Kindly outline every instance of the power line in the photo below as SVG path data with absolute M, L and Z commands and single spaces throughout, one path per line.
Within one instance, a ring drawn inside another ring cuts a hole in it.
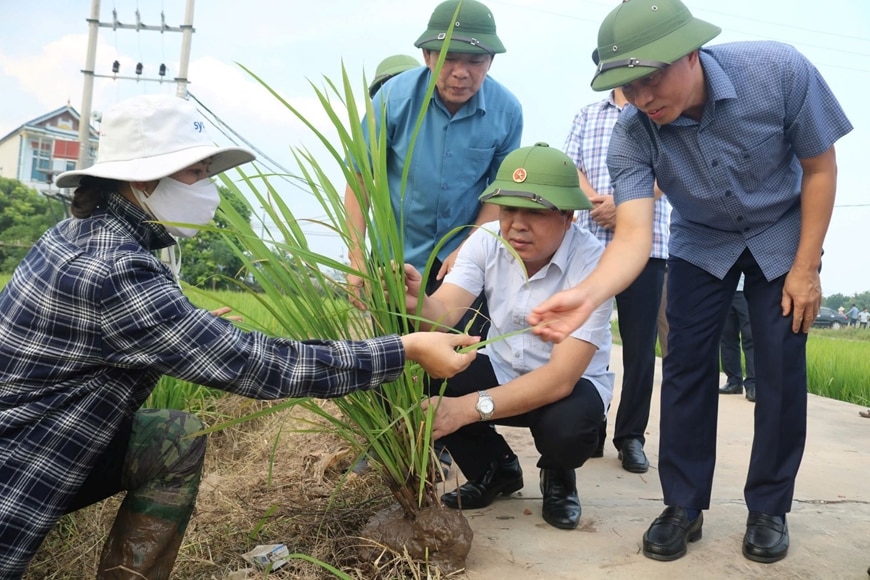
M 759 19 L 747 18 L 742 15 L 736 15 L 725 12 L 698 8 L 697 12 L 712 12 L 745 21 L 751 21 L 770 26 L 779 26 L 802 31 L 810 31 L 814 36 L 821 35 L 833 36 L 839 39 L 851 39 L 870 43 L 870 38 L 845 35 L 834 32 L 819 31 L 797 26 L 784 24 L 777 22 Z M 491 0 L 493 3 L 526 10 L 541 14 L 548 14 L 570 19 L 596 24 L 600 24 L 600 20 L 596 20 L 559 11 L 543 9 L 537 5 L 533 6 L 517 4 L 500 0 Z M 799 44 L 803 47 L 815 48 L 848 54 L 870 59 L 870 53 L 828 46 L 807 43 L 801 40 Z M 813 63 L 818 67 L 842 69 L 865 73 L 870 73 L 870 69 L 840 65 L 819 63 Z M 727 32 L 742 34 L 759 39 L 770 40 L 780 40 L 771 36 L 760 36 L 759 34 L 729 27 Z M 594 2 L 598 4 L 610 7 L 612 3 Z M 783 41 L 793 45 L 793 41 Z
M 713 13 L 746 21 L 751 21 L 766 25 L 772 25 L 810 33 L 814 36 L 821 35 L 826 35 L 835 37 L 838 39 L 847 39 L 856 40 L 864 42 L 870 42 L 870 38 L 850 35 L 846 35 L 836 32 L 819 31 L 811 28 L 787 24 L 780 22 L 775 22 L 748 17 L 742 14 L 740 16 L 717 10 L 704 8 L 698 10 L 700 11 Z M 823 47 L 839 51 L 852 53 L 851 51 L 827 47 Z M 864 53 L 853 53 L 854 54 L 862 54 L 867 55 Z
M 239 146 L 239 141 L 257 153 L 259 157 L 267 161 L 261 164 L 274 175 L 283 179 L 296 188 L 308 194 L 312 193 L 296 182 L 303 182 L 308 186 L 308 182 L 301 177 L 294 175 L 287 169 L 249 141 L 236 131 L 194 95 L 188 91 L 190 98 L 196 102 L 210 119 L 220 132 L 233 144 Z M 296 219 L 300 226 L 317 226 L 317 223 L 305 223 L 321 221 L 329 216 L 325 215 Z M 306 236 L 313 237 L 324 237 L 341 238 L 339 234 L 327 230 L 319 232 L 306 231 Z
M 269 163 L 260 162 L 276 176 L 283 179 L 293 186 L 308 193 L 307 189 L 299 185 L 298 181 L 308 184 L 303 178 L 295 175 L 245 138 L 224 121 L 193 94 L 188 91 L 188 95 L 203 109 L 207 111 L 213 121 L 220 131 L 234 144 L 238 146 L 240 142 L 252 150 L 257 153 L 258 157 L 266 160 Z M 227 134 L 222 127 L 233 134 L 235 138 Z

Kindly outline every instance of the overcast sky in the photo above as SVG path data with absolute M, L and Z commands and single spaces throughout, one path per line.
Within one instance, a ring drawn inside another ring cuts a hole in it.
M 323 77 L 339 78 L 342 62 L 361 88 L 382 57 L 400 52 L 420 57 L 413 43 L 423 31 L 436 1 L 402 0 L 320 0 L 316 3 L 280 0 L 201 0 L 196 4 L 189 76 L 191 93 L 237 132 L 281 166 L 293 170 L 292 148 L 303 146 L 318 150 L 313 139 L 294 117 L 235 63 L 241 63 L 256 73 L 318 125 L 327 126 L 308 82 L 321 85 Z M 870 3 L 866 0 L 730 0 L 684 0 L 695 15 L 721 27 L 724 32 L 710 43 L 768 39 L 792 43 L 815 63 L 836 94 L 855 128 L 836 145 L 839 168 L 838 199 L 827 239 L 822 278 L 824 294 L 870 291 L 870 187 L 864 173 L 870 136 L 867 90 L 870 85 Z M 524 146 L 543 141 L 562 148 L 574 114 L 582 106 L 604 97 L 588 88 L 594 70 L 590 58 L 600 22 L 615 5 L 615 0 L 486 0 L 508 52 L 495 58 L 490 74 L 515 93 L 525 109 Z M 38 2 L 0 0 L 0 136 L 68 102 L 80 110 L 91 0 L 50 0 Z M 137 61 L 144 64 L 143 77 L 155 77 L 160 63 L 166 63 L 170 80 L 178 72 L 181 34 L 100 28 L 96 72 L 110 75 L 112 60 L 121 62 L 121 75 L 131 75 Z M 182 25 L 186 0 L 102 0 L 99 21 L 111 23 L 113 8 L 122 24 L 135 23 L 137 7 L 143 24 L 159 26 L 161 10 L 169 27 Z M 99 111 L 134 93 L 175 93 L 175 84 L 96 79 L 93 109 Z M 324 213 L 309 194 L 283 183 L 281 193 L 291 199 L 298 218 L 320 218 Z M 310 242 L 324 254 L 346 256 L 338 238 L 311 226 Z M 225 137 L 212 130 L 213 137 L 225 144 Z

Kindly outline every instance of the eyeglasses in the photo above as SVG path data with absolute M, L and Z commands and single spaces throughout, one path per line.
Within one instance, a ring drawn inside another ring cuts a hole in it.
M 670 66 L 671 65 L 667 65 L 640 79 L 639 79 L 623 85 L 620 87 L 624 95 L 629 98 L 634 96 L 640 87 L 647 88 L 654 88 L 658 86 L 665 76 Z
M 525 191 L 509 191 L 501 189 L 497 189 L 492 192 L 483 196 L 481 196 L 480 201 L 485 202 L 496 197 L 505 197 L 527 199 L 542 206 L 547 209 L 557 211 L 560 209 L 549 201 L 536 194 Z

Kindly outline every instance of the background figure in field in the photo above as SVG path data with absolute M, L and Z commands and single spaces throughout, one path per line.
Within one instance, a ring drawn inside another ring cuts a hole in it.
M 848 325 L 857 327 L 858 323 L 859 311 L 855 303 L 852 303 L 851 307 L 848 312 L 847 316 L 849 320 Z
M 756 397 L 756 392 L 754 351 L 748 305 L 743 290 L 745 276 L 741 274 L 736 291 L 726 318 L 720 343 L 721 367 L 727 378 L 727 382 L 719 390 L 720 394 L 741 394 L 745 391 L 746 400 L 754 402 Z M 742 360 L 745 356 L 745 375 Z
M 635 474 L 648 471 L 649 462 L 643 450 L 653 388 L 655 365 L 655 349 L 659 310 L 665 273 L 669 232 L 670 205 L 659 192 L 655 204 L 653 247 L 646 265 L 632 284 L 616 296 L 619 331 L 622 344 L 623 378 L 613 440 L 623 468 Z M 578 169 L 581 186 L 594 206 L 594 210 L 578 212 L 577 224 L 588 229 L 606 245 L 612 241 L 616 218 L 616 207 L 613 200 L 613 188 L 606 162 L 609 143 L 613 128 L 623 108 L 629 106 L 620 89 L 615 87 L 606 99 L 583 107 L 575 117 L 564 149 Z M 601 447 L 596 454 L 602 455 L 606 432 L 606 422 L 600 436 Z M 597 62 L 597 49 L 593 54 L 593 61 Z

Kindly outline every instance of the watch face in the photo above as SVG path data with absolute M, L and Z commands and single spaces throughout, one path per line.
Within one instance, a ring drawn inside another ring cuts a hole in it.
M 493 412 L 494 408 L 494 401 L 490 398 L 482 398 L 479 402 L 479 410 L 484 414 L 488 414 Z

